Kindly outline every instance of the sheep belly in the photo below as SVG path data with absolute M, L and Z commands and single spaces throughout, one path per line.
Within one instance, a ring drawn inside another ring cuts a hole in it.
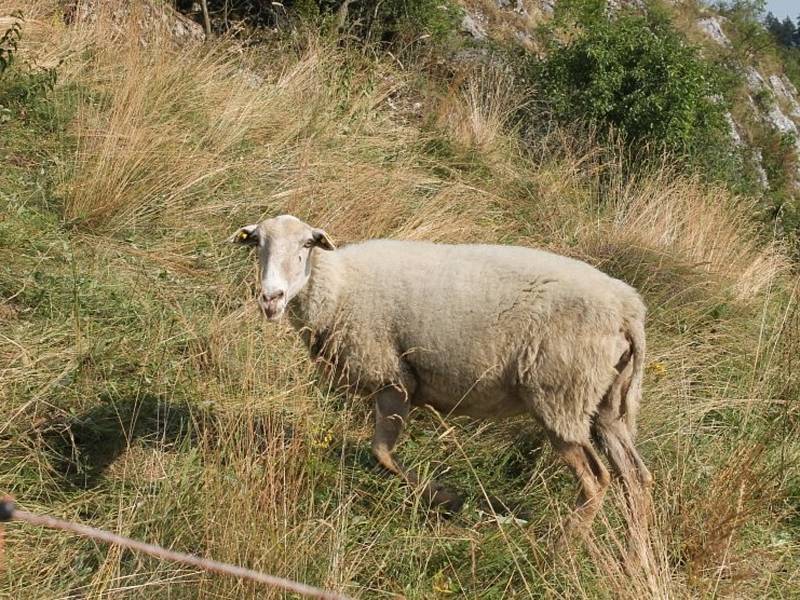
M 415 406 L 431 406 L 444 415 L 464 415 L 481 419 L 500 419 L 527 413 L 526 407 L 517 394 L 505 384 L 496 381 L 490 382 L 481 382 L 473 386 L 461 386 L 457 388 L 452 385 L 452 379 L 448 377 L 438 377 L 432 374 L 418 372 L 418 386 L 411 400 Z

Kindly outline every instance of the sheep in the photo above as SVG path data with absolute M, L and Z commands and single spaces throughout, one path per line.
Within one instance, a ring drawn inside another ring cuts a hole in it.
M 375 401 L 375 430 L 371 448 L 380 465 L 421 489 L 433 503 L 456 512 L 463 499 L 434 480 L 425 485 L 416 471 L 405 467 L 392 454 L 412 406 L 430 406 L 443 413 L 487 420 L 529 414 L 542 425 L 555 451 L 572 471 L 579 484 L 578 501 L 564 529 L 563 537 L 588 530 L 602 503 L 611 478 L 592 441 L 598 442 L 624 486 L 636 523 L 643 523 L 646 499 L 652 478 L 634 445 L 643 374 L 645 306 L 634 288 L 578 260 L 535 249 L 495 245 L 450 245 L 416 241 L 370 240 L 336 249 L 327 233 L 287 214 L 240 228 L 228 241 L 258 248 L 261 275 L 258 302 L 268 320 L 279 320 L 285 312 L 316 360 L 329 367 L 332 378 L 350 389 Z

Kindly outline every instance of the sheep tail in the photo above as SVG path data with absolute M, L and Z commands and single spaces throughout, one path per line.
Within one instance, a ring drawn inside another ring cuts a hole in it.
M 631 376 L 624 394 L 623 402 L 624 418 L 632 436 L 636 435 L 636 424 L 641 400 L 646 346 L 645 335 L 643 320 L 635 319 L 628 322 L 626 329 L 626 336 L 629 342 L 633 361 Z

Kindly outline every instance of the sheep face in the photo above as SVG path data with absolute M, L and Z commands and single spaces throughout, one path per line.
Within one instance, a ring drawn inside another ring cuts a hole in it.
M 234 243 L 257 248 L 259 258 L 261 287 L 258 297 L 259 306 L 266 318 L 272 321 L 280 319 L 289 303 L 306 285 L 311 275 L 311 255 L 315 247 L 332 251 L 335 247 L 328 236 L 323 230 L 314 228 L 290 215 L 283 215 L 240 228 L 229 240 Z

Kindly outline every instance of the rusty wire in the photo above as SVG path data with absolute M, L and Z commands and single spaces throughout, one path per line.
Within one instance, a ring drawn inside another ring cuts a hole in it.
M 242 579 L 246 579 L 269 586 L 279 588 L 305 596 L 329 600 L 349 600 L 347 596 L 287 579 L 266 574 L 246 568 L 188 554 L 169 550 L 157 545 L 143 542 L 129 538 L 104 530 L 48 516 L 17 509 L 12 499 L 7 497 L 0 500 L 0 521 L 22 521 L 36 526 L 62 530 L 103 542 L 142 552 L 161 559 L 190 565 L 206 571 L 218 573 Z

